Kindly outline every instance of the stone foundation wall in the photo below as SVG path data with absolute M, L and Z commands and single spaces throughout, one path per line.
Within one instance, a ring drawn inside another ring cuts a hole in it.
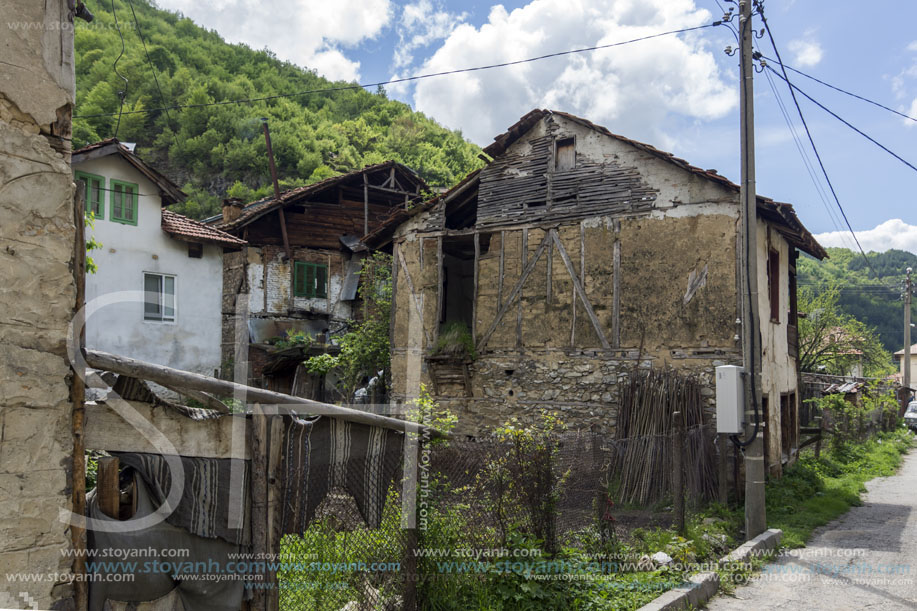
M 456 432 L 475 436 L 485 434 L 513 417 L 526 420 L 536 417 L 541 410 L 558 413 L 570 430 L 588 431 L 595 427 L 608 432 L 614 431 L 621 394 L 635 368 L 661 367 L 668 366 L 697 377 L 707 402 L 706 410 L 711 421 L 715 421 L 715 366 L 741 363 L 741 356 L 736 353 L 725 353 L 713 358 L 673 358 L 669 352 L 666 360 L 660 354 L 640 356 L 637 350 L 623 350 L 612 356 L 592 351 L 557 351 L 513 352 L 483 355 L 469 365 L 472 396 L 464 397 L 464 386 L 456 382 L 434 384 L 433 369 L 425 365 L 421 376 L 422 382 L 442 406 L 447 406 L 459 416 Z M 393 372 L 406 371 L 406 352 L 393 354 Z M 398 403 L 407 399 L 396 390 L 405 387 L 405 381 L 396 376 L 392 383 L 396 393 L 393 398 Z

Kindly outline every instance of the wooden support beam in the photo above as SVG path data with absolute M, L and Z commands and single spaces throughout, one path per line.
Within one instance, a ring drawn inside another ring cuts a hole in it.
M 368 235 L 369 231 L 369 202 L 368 189 L 369 187 L 368 178 L 365 172 L 363 172 L 363 193 L 364 215 L 363 236 Z
M 523 307 L 522 300 L 522 288 L 520 284 L 520 292 L 518 298 L 516 328 L 516 347 L 520 352 L 523 346 L 522 327 L 523 329 L 522 312 Z M 528 260 L 528 228 L 522 228 L 521 260 L 523 264 Z M 523 265 L 523 270 L 525 269 L 525 265 Z M 520 274 L 520 279 L 523 277 Z
M 280 528 L 282 504 L 282 474 L 283 418 L 278 415 L 270 416 L 269 423 L 268 461 L 267 478 L 268 493 L 267 498 L 267 546 L 271 554 L 279 555 L 282 535 Z M 274 588 L 271 592 L 267 603 L 267 611 L 279 611 L 279 588 Z M 276 583 L 276 573 L 272 573 L 272 578 Z
M 356 409 L 329 404 L 244 385 L 203 375 L 145 362 L 130 358 L 88 349 L 85 356 L 86 363 L 91 367 L 139 378 L 166 385 L 172 385 L 180 389 L 191 389 L 211 393 L 217 396 L 242 396 L 250 403 L 257 402 L 274 406 L 283 411 L 295 411 L 301 415 L 323 415 L 398 431 L 421 431 L 426 429 L 418 424 L 362 411 Z M 443 436 L 441 432 L 435 430 L 430 433 L 434 436 Z
M 612 324 L 612 343 L 615 348 L 619 348 L 621 343 L 620 315 L 621 293 L 621 243 L 619 235 L 620 233 L 620 221 L 613 221 L 615 232 L 615 240 L 613 248 L 613 301 Z
M 479 274 L 480 244 L 480 234 L 475 231 L 474 238 L 474 252 L 473 275 L 472 313 L 471 329 L 471 333 L 473 341 L 477 340 L 476 330 L 477 326 L 477 306 L 479 282 Z
M 225 414 L 231 413 L 229 409 L 222 401 L 207 393 L 191 389 L 179 390 L 166 385 L 161 385 L 170 390 L 194 399 L 203 404 L 205 408 Z
M 74 368 L 70 386 L 70 398 L 72 406 L 71 423 L 72 441 L 73 445 L 71 463 L 71 500 L 73 512 L 78 515 L 85 515 L 86 498 L 85 479 L 85 411 L 84 398 L 85 392 L 84 377 Z M 77 191 L 75 196 L 73 216 L 75 227 L 73 269 L 73 275 L 76 292 L 74 304 L 74 316 L 79 315 L 85 304 L 85 265 L 86 249 L 84 232 L 85 228 L 85 190 L 82 182 L 77 181 Z M 77 524 L 70 524 L 71 545 L 75 552 L 72 568 L 75 606 L 77 611 L 86 611 L 88 607 L 88 583 L 85 579 L 86 569 L 86 556 L 82 553 L 86 548 L 86 530 Z M 81 325 L 80 336 L 76 338 L 78 350 L 82 351 L 85 346 L 85 325 Z
M 285 216 L 283 207 L 279 207 L 278 212 L 280 223 L 284 248 L 288 260 L 292 267 L 292 253 L 289 241 Z
M 546 263 L 547 270 L 546 283 L 546 298 L 547 306 L 550 307 L 553 305 L 552 283 L 553 265 L 553 247 L 550 243 L 547 248 Z
M 439 337 L 440 324 L 445 320 L 443 309 L 444 309 L 444 265 L 443 242 L 442 236 L 438 236 L 437 241 L 437 307 L 436 322 L 434 329 L 433 343 L 435 346 L 438 341 Z
M 495 318 L 478 343 L 477 350 L 479 352 L 484 348 L 498 325 L 507 311 L 514 302 L 521 296 L 522 288 L 551 239 L 551 233 L 547 233 L 534 255 L 527 262 L 519 279 L 504 303 L 500 307 Z M 517 326 L 521 326 L 521 307 L 517 321 Z M 527 237 L 525 233 L 523 235 L 523 242 L 527 242 Z M 521 305 L 521 299 L 519 301 Z
M 500 235 L 500 250 L 499 269 L 497 303 L 501 303 L 502 301 L 503 286 L 504 280 L 505 242 L 506 232 L 501 230 Z
M 429 331 L 424 323 L 423 312 L 419 301 L 417 298 L 412 280 L 403 255 L 400 248 L 397 251 L 399 261 L 407 287 L 410 293 L 411 299 L 418 313 L 425 336 L 428 345 L 432 343 Z M 422 244 L 421 246 L 421 253 L 422 251 Z
M 585 310 L 590 319 L 604 349 L 610 349 L 611 347 L 605 336 L 604 332 L 598 319 L 586 294 L 583 286 L 576 274 L 569 257 L 565 249 L 560 241 L 555 229 L 550 229 L 548 236 L 552 238 L 574 284 L 575 289 L 579 295 Z
M 107 516 L 114 519 L 119 519 L 120 509 L 119 462 L 118 457 L 100 457 L 98 463 L 96 485 L 96 494 L 99 504 L 99 509 Z

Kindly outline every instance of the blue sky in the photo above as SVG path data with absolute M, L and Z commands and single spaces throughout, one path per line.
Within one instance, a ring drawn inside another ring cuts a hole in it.
M 230 41 L 273 50 L 278 56 L 333 78 L 369 83 L 404 76 L 514 60 L 552 52 L 610 43 L 658 32 L 709 23 L 722 15 L 715 0 L 521 0 L 500 3 L 441 0 L 158 0 L 159 6 L 181 12 Z M 720 27 L 611 49 L 553 59 L 517 67 L 429 79 L 416 84 L 387 87 L 390 96 L 406 102 L 482 146 L 532 108 L 543 107 L 573 112 L 626 136 L 642 140 L 738 181 L 737 57 L 728 57 L 722 49 L 736 41 L 727 29 Z M 765 12 L 784 61 L 812 75 L 917 117 L 917 5 L 909 2 L 838 0 L 765 0 Z M 866 251 L 900 247 L 917 253 L 916 173 L 802 98 L 801 107 L 841 202 Z M 813 184 L 765 75 L 755 75 L 758 193 L 794 204 L 804 223 L 827 245 L 852 246 L 852 241 L 809 150 L 819 187 Z M 796 85 L 913 164 L 917 166 L 917 124 L 792 74 Z M 774 81 L 807 150 L 807 143 L 784 83 Z M 765 55 L 774 57 L 766 38 L 759 41 Z

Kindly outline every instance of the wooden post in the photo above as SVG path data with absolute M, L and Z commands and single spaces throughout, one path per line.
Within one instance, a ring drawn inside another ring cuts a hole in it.
M 119 519 L 120 509 L 119 462 L 118 457 L 103 457 L 98 460 L 97 481 L 96 485 L 97 495 L 100 510 L 110 518 Z
M 816 460 L 820 459 L 822 441 L 824 434 L 824 430 L 823 423 L 824 421 L 822 416 L 816 416 L 816 420 L 818 425 L 819 431 L 817 439 L 815 443 L 815 456 Z
M 523 346 L 522 330 L 523 296 L 523 290 L 520 284 L 518 295 L 517 317 L 516 332 L 516 348 L 521 351 Z M 524 269 L 528 257 L 528 229 L 523 227 L 522 234 L 521 260 Z M 526 274 L 523 268 L 523 277 Z
M 445 319 L 443 314 L 444 304 L 444 265 L 443 242 L 443 236 L 437 237 L 437 312 L 434 327 L 433 342 L 435 346 L 439 340 L 440 325 Z
M 84 426 L 85 407 L 84 402 L 85 388 L 84 379 L 85 371 L 73 371 L 71 378 L 71 397 L 72 408 L 71 425 L 72 429 L 71 494 L 72 511 L 78 515 L 85 515 L 86 506 Z M 74 213 L 75 235 L 73 272 L 76 291 L 76 298 L 74 304 L 74 313 L 78 312 L 85 306 L 85 205 L 86 193 L 82 182 L 77 181 L 77 189 L 74 202 Z M 76 525 L 70 525 L 71 546 L 75 552 L 72 568 L 75 606 L 77 611 L 86 611 L 88 607 L 88 583 L 85 579 L 86 569 L 86 556 L 82 553 L 86 548 L 86 536 L 85 529 Z M 85 323 L 77 341 L 81 352 L 85 346 Z
M 271 558 L 279 557 L 281 536 L 280 527 L 282 486 L 282 475 L 281 471 L 283 436 L 283 417 L 277 414 L 270 416 L 268 425 L 267 492 L 267 506 L 266 510 L 267 528 L 267 547 Z M 275 587 L 267 591 L 266 611 L 279 611 L 279 588 Z M 276 572 L 272 571 L 268 575 L 271 582 L 277 584 Z
M 674 444 L 673 453 L 673 476 L 674 500 L 675 520 L 677 532 L 681 535 L 685 535 L 685 497 L 683 463 L 685 443 L 682 413 L 676 410 L 673 414 L 673 427 L 672 431 Z
M 255 404 L 252 410 L 249 431 L 249 439 L 251 462 L 251 536 L 252 550 L 256 558 L 267 558 L 268 549 L 267 526 L 267 420 L 260 404 Z M 252 609 L 267 610 L 268 593 L 267 589 L 253 588 Z M 266 571 L 260 575 L 261 582 L 268 588 L 270 573 Z
M 716 437 L 718 457 L 717 473 L 718 475 L 718 502 L 724 506 L 728 503 L 727 472 L 727 455 L 728 448 L 726 436 L 721 434 Z
M 418 570 L 418 556 L 416 552 L 419 541 L 419 532 L 415 513 L 415 519 L 411 528 L 404 529 L 405 545 L 403 562 L 404 588 L 402 611 L 415 611 L 418 607 L 417 590 L 420 577 Z M 421 455 L 423 447 L 421 434 L 417 434 L 416 451 L 412 458 L 408 452 L 406 458 L 411 457 L 415 463 L 412 469 L 405 463 L 405 473 L 419 473 L 418 469 L 421 463 Z M 406 482 L 406 485 L 418 486 L 419 476 L 412 482 Z M 417 512 L 417 504 L 409 509 Z

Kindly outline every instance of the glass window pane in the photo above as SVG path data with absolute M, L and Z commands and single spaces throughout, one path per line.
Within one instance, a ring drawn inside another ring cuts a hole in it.
M 124 218 L 122 198 L 122 187 L 118 184 L 114 184 L 112 193 L 113 201 L 113 215 L 115 218 L 122 219 Z
M 151 320 L 161 320 L 162 316 L 161 301 L 161 287 L 162 277 L 154 274 L 144 274 L 144 291 L 145 295 L 144 312 L 144 318 Z
M 96 216 L 100 216 L 102 197 L 102 185 L 101 181 L 96 179 L 91 181 L 91 185 L 92 187 L 90 196 L 90 208 Z
M 163 277 L 164 282 L 163 303 L 163 319 L 170 320 L 174 320 L 175 314 L 175 278 L 168 276 Z

